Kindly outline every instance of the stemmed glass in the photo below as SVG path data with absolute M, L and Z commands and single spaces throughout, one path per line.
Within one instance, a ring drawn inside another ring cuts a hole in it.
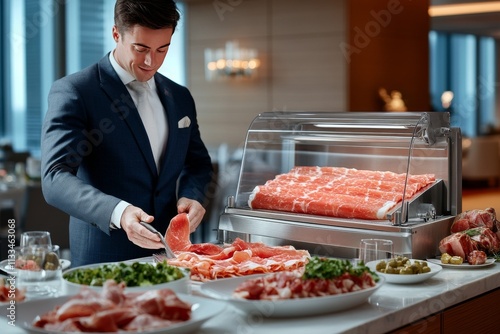
M 21 233 L 20 247 L 44 247 L 50 249 L 52 248 L 52 244 L 51 239 L 50 232 L 46 231 L 29 231 Z

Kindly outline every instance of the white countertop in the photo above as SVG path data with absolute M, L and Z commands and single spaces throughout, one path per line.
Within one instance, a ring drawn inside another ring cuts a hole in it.
M 496 263 L 488 267 L 469 269 L 452 269 L 446 268 L 428 280 L 418 284 L 404 285 L 385 283 L 370 298 L 368 302 L 349 310 L 336 313 L 298 318 L 274 319 L 266 319 L 256 314 L 246 315 L 229 305 L 223 313 L 206 322 L 198 333 L 211 334 L 237 333 L 248 334 L 285 333 L 289 334 L 314 332 L 314 334 L 329 333 L 385 333 L 436 313 L 461 302 L 500 287 L 500 263 Z M 7 324 L 7 320 L 4 315 L 0 320 L 0 330 L 8 329 L 8 333 L 17 334 L 24 334 L 28 332 L 18 327 L 13 327 Z M 193 294 L 198 294 L 198 286 L 193 285 Z M 1 315 L 6 314 L 3 309 Z

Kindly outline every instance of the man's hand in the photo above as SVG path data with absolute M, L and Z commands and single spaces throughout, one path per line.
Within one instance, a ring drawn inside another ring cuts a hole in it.
M 190 233 L 194 232 L 201 222 L 204 216 L 206 211 L 204 207 L 197 201 L 183 197 L 178 200 L 177 207 L 179 213 L 187 213 L 189 217 L 190 227 Z
M 124 210 L 120 221 L 121 227 L 126 233 L 130 241 L 139 246 L 148 249 L 156 249 L 164 247 L 157 235 L 151 232 L 138 223 L 142 221 L 150 223 L 154 220 L 154 217 L 149 215 L 140 208 L 130 205 Z

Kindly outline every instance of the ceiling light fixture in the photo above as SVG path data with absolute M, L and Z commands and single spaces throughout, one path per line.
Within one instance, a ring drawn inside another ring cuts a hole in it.
M 213 80 L 219 78 L 253 77 L 260 64 L 260 62 L 257 56 L 257 49 L 240 48 L 238 41 L 227 41 L 225 47 L 226 48 L 212 49 L 205 49 L 205 71 L 207 80 Z
M 490 2 L 464 3 L 460 4 L 438 5 L 430 6 L 428 12 L 431 17 L 444 16 L 463 15 L 484 13 L 495 12 L 500 12 L 500 1 L 493 1 Z

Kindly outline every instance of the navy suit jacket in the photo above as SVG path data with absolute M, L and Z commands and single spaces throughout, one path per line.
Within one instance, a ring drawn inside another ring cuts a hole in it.
M 110 231 L 110 220 L 113 209 L 121 199 L 141 208 L 147 213 L 155 217 L 153 225 L 164 234 L 172 217 L 177 214 L 176 203 L 178 198 L 187 197 L 204 204 L 206 188 L 211 180 L 212 168 L 210 157 L 201 139 L 197 121 L 195 104 L 188 89 L 157 73 L 155 79 L 159 97 L 165 109 L 168 122 L 168 140 L 166 149 L 161 161 L 161 171 L 157 171 L 147 134 L 130 94 L 112 67 L 106 55 L 97 63 L 79 72 L 55 81 L 49 94 L 48 109 L 42 128 L 42 187 L 46 202 L 70 214 L 70 246 L 73 266 L 102 262 L 126 260 L 151 255 L 155 250 L 141 248 L 129 241 L 125 232 L 121 229 Z

